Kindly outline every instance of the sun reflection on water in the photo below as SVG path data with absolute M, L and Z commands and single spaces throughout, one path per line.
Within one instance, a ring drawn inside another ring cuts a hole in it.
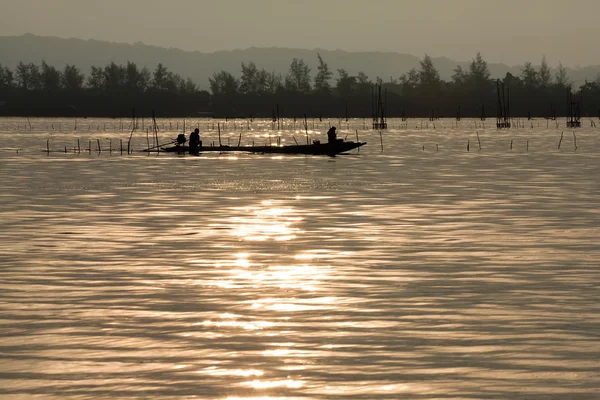
M 269 240 L 284 241 L 289 241 L 296 238 L 298 234 L 303 233 L 297 228 L 290 227 L 291 225 L 300 222 L 303 218 L 296 216 L 299 210 L 289 207 L 285 208 L 281 207 L 275 207 L 273 201 L 263 201 L 260 206 L 244 207 L 235 211 L 241 212 L 244 216 L 243 217 L 237 216 L 232 219 L 233 228 L 231 232 L 232 235 L 247 241 L 265 241 Z

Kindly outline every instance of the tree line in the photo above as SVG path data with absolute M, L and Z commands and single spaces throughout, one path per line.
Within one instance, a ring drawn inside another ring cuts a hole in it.
M 196 83 L 168 70 L 165 66 L 159 63 L 154 71 L 138 67 L 135 63 L 129 62 L 125 65 L 118 65 L 113 62 L 103 67 L 93 65 L 87 76 L 76 66 L 67 64 L 61 71 L 43 60 L 40 65 L 20 62 L 14 71 L 5 66 L 0 65 L 0 100 L 5 103 L 0 108 L 0 115 L 69 116 L 125 116 L 136 112 L 140 115 L 151 115 L 154 109 L 159 110 L 162 115 L 185 116 L 210 112 L 208 92 L 199 90 Z
M 122 116 L 135 107 L 144 115 L 157 108 L 164 115 L 182 116 L 212 113 L 218 116 L 271 116 L 277 109 L 280 116 L 330 116 L 371 117 L 374 85 L 380 85 L 384 92 L 387 115 L 391 117 L 464 117 L 495 116 L 498 81 L 510 89 L 511 116 L 553 117 L 565 115 L 567 92 L 573 92 L 573 97 L 581 102 L 582 114 L 597 116 L 600 99 L 600 76 L 575 88 L 562 64 L 551 70 L 544 56 L 539 67 L 534 67 L 531 62 L 526 62 L 518 76 L 508 73 L 500 81 L 491 78 L 487 63 L 478 52 L 466 68 L 457 66 L 449 82 L 442 80 L 430 57 L 425 54 L 418 67 L 396 77 L 370 79 L 363 71 L 353 76 L 344 69 L 337 69 L 334 73 L 319 54 L 314 75 L 304 60 L 294 58 L 286 74 L 261 69 L 253 62 L 242 62 L 240 79 L 224 69 L 214 74 L 208 81 L 212 94 L 202 90 L 190 78 L 186 79 L 159 64 L 153 71 L 130 62 L 125 65 L 118 65 L 113 62 L 103 67 L 93 66 L 87 76 L 75 65 L 66 65 L 61 71 L 42 60 L 41 65 L 20 62 L 14 71 L 0 64 L 0 100 L 5 103 L 0 110 L 4 115 L 67 115 L 77 109 L 80 115 Z
M 126 65 L 118 65 L 113 62 L 103 67 L 92 66 L 89 75 L 85 76 L 77 66 L 67 64 L 62 71 L 42 60 L 41 65 L 20 62 L 13 73 L 8 67 L 0 66 L 0 90 L 7 92 L 15 91 L 26 92 L 36 91 L 51 92 L 76 92 L 89 91 L 99 93 L 139 93 L 158 92 L 180 94 L 190 94 L 199 92 L 198 86 L 190 78 L 185 79 L 178 74 L 171 72 L 160 63 L 152 73 L 146 67 L 140 68 L 134 63 L 128 61 Z
M 258 106 L 271 107 L 276 100 L 294 110 L 295 115 L 302 115 L 299 105 L 312 114 L 334 108 L 338 117 L 348 113 L 352 116 L 370 116 L 372 112 L 373 92 L 374 85 L 380 85 L 387 95 L 387 116 L 428 117 L 447 117 L 462 116 L 467 117 L 496 116 L 498 85 L 502 84 L 509 89 L 512 116 L 551 117 L 565 115 L 568 91 L 582 104 L 582 112 L 598 117 L 598 106 L 600 102 L 600 76 L 576 88 L 569 78 L 566 68 L 561 64 L 554 70 L 550 68 L 544 56 L 536 69 L 531 62 L 526 62 L 518 76 L 508 73 L 500 80 L 492 79 L 487 63 L 478 52 L 466 68 L 457 66 L 450 81 L 443 81 L 430 56 L 426 55 L 420 61 L 420 65 L 397 77 L 370 79 L 363 71 L 351 76 L 345 69 L 338 69 L 334 74 L 319 54 L 316 74 L 312 77 L 311 70 L 303 60 L 294 58 L 286 75 L 259 69 L 253 62 L 241 64 L 241 76 L 238 80 L 228 70 L 215 73 L 209 80 L 214 104 L 225 112 L 232 107 L 248 110 Z

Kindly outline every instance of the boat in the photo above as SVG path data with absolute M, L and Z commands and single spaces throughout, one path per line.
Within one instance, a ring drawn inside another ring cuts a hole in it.
M 331 156 L 349 151 L 360 147 L 367 144 L 364 142 L 357 142 L 340 140 L 333 144 L 316 142 L 312 144 L 303 145 L 263 146 L 230 146 L 226 145 L 216 146 L 203 146 L 198 149 L 197 153 L 206 152 L 245 152 L 258 153 L 281 154 L 325 155 Z M 190 153 L 190 146 L 173 146 L 171 147 L 163 147 L 160 151 L 180 153 Z

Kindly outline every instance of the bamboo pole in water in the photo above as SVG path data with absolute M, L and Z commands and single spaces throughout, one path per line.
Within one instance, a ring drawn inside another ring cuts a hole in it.
M 153 141 L 155 140 L 157 151 L 157 153 L 160 153 L 160 149 L 158 137 L 158 130 L 156 121 L 155 116 L 154 110 L 152 110 L 152 114 L 154 131 Z
M 307 119 L 306 114 L 304 114 L 304 124 L 306 136 L 306 143 L 308 146 L 309 142 L 308 130 Z
M 133 107 L 132 111 L 133 119 L 133 125 L 128 142 L 127 149 L 127 154 L 130 154 L 132 136 L 136 128 L 135 114 L 135 110 Z
M 562 132 L 561 135 L 558 145 L 558 149 L 560 150 L 561 145 L 563 138 L 564 132 Z

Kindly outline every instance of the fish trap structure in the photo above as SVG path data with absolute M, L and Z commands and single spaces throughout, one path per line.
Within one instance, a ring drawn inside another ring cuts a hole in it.
M 568 128 L 581 128 L 581 112 L 580 101 L 573 100 L 573 96 L 571 91 L 569 88 L 567 91 L 567 119 L 566 124 Z
M 372 128 L 375 130 L 380 130 L 387 129 L 386 113 L 387 111 L 387 88 L 383 93 L 382 97 L 382 87 L 381 83 L 374 85 L 372 89 Z
M 510 92 L 509 88 L 505 88 L 504 83 L 498 79 L 496 83 L 497 83 L 497 125 L 496 123 L 498 129 L 506 129 L 511 127 L 510 114 Z

